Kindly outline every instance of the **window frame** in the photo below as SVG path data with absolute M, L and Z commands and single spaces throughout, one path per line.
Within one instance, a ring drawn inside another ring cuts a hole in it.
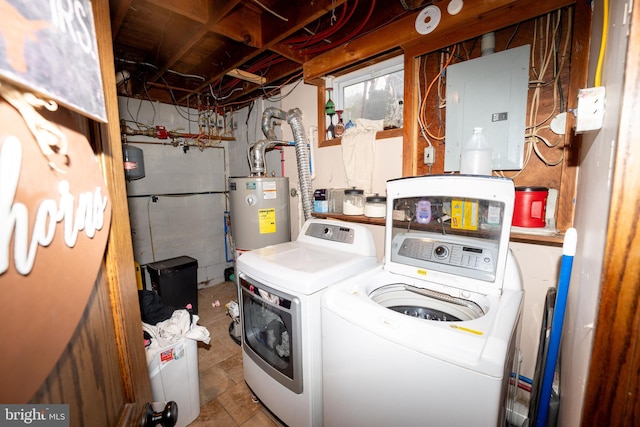
M 345 110 L 343 95 L 343 88 L 370 80 L 382 76 L 400 71 L 404 72 L 404 54 L 400 53 L 399 55 L 339 76 L 333 79 L 333 85 L 332 98 L 335 103 L 341 110 Z M 404 92 L 401 99 L 404 104 Z M 403 80 L 404 82 L 404 73 Z

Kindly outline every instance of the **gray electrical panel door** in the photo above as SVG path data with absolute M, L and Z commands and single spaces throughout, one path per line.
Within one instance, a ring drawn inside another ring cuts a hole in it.
M 525 137 L 530 45 L 525 45 L 452 65 L 446 68 L 446 108 L 445 171 L 459 171 L 461 150 L 464 144 L 472 136 L 474 127 L 482 127 L 487 140 L 492 145 L 492 170 L 522 170 Z

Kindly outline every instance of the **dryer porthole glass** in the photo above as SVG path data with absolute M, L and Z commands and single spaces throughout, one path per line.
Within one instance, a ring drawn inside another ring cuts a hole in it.
M 248 356 L 259 366 L 272 377 L 295 393 L 302 392 L 300 336 L 300 302 L 298 298 L 275 290 L 249 278 L 242 274 L 239 278 L 241 293 L 241 310 L 243 333 L 243 346 Z

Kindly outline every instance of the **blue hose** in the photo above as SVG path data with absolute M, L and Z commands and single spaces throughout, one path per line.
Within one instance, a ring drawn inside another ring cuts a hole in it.
M 540 402 L 536 419 L 536 427 L 545 427 L 547 422 L 552 388 L 558 357 L 570 280 L 574 255 L 575 255 L 577 242 L 577 231 L 573 228 L 569 228 L 566 233 L 563 245 L 560 275 L 558 283 L 555 308 L 551 328 L 548 351 L 544 369 L 542 383 L 540 393 Z

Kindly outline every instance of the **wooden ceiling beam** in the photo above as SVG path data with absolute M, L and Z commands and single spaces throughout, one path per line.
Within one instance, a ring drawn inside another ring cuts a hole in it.
M 128 12 L 130 6 L 133 0 L 122 0 L 120 1 L 110 0 L 111 28 L 112 36 L 112 40 L 115 40 L 119 32 L 121 26 Z
M 211 27 L 211 31 L 247 45 L 258 48 L 262 47 L 263 43 L 263 38 L 260 29 L 263 24 L 264 16 L 260 13 L 256 13 L 252 8 L 244 7 L 235 10 L 217 22 L 215 26 Z
M 336 71 L 400 46 L 404 48 L 406 54 L 417 55 L 435 51 L 444 47 L 523 21 L 530 19 L 575 3 L 575 0 L 478 0 L 473 2 L 465 2 L 463 9 L 456 15 L 448 15 L 445 11 L 439 24 L 430 34 L 422 35 L 415 30 L 415 21 L 420 12 L 419 10 L 375 31 L 308 60 L 304 64 L 304 80 L 309 82 Z
M 275 45 L 323 16 L 329 12 L 347 2 L 347 0 L 315 0 L 311 2 L 296 2 L 295 4 L 289 0 L 280 3 L 286 5 L 279 14 L 288 20 L 286 22 L 271 15 L 267 15 L 269 20 L 262 25 L 263 40 L 270 41 L 269 46 Z
M 178 1 L 172 0 L 147 0 L 152 4 L 197 22 L 204 24 L 209 20 L 209 13 L 210 11 L 206 0 L 182 0 Z
M 348 0 L 315 0 L 309 3 L 299 4 L 292 6 L 290 0 L 284 0 L 281 4 L 287 5 L 287 9 L 295 13 L 290 17 L 285 17 L 288 21 L 283 21 L 272 14 L 267 12 L 263 13 L 261 24 L 263 46 L 248 54 L 239 54 L 234 52 L 233 57 L 228 62 L 229 66 L 224 66 L 218 73 L 214 75 L 199 87 L 200 91 L 204 90 L 212 83 L 220 79 L 232 69 L 239 68 L 256 57 L 275 46 L 283 40 L 321 17 L 329 11 L 338 6 L 346 2 Z M 272 82 L 271 77 L 268 76 L 267 83 Z M 285 9 L 277 8 L 278 12 Z M 219 53 L 215 56 L 219 57 Z M 179 101 L 184 101 L 184 98 Z
M 304 57 L 300 56 L 297 51 L 292 49 L 284 43 L 279 43 L 272 46 L 270 50 L 285 58 L 289 60 L 297 63 L 301 65 L 304 63 Z
M 157 74 L 150 81 L 157 81 L 167 70 L 171 69 L 189 52 L 194 49 L 206 34 L 213 31 L 218 23 L 234 9 L 242 0 L 215 0 L 209 2 L 208 20 L 205 25 L 199 26 L 193 31 L 188 31 L 181 32 L 185 36 L 174 43 L 174 48 L 166 49 L 173 53 L 168 56 L 167 60 L 158 66 Z

